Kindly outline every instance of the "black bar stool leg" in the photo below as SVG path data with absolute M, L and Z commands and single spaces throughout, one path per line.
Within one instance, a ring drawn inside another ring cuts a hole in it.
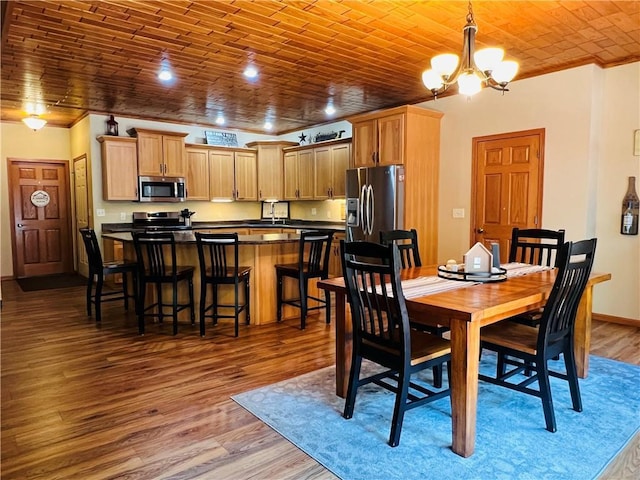
M 101 322 L 101 301 L 102 289 L 104 280 L 104 276 L 99 273 L 97 281 L 95 294 L 94 298 L 95 300 L 96 322 Z

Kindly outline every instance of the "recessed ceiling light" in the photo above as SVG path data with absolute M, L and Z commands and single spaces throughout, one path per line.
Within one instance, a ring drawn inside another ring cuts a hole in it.
M 267 120 L 264 124 L 263 128 L 266 130 L 271 130 L 273 127 L 272 123 L 268 121 Z
M 215 123 L 218 125 L 224 125 L 225 123 L 225 119 L 223 115 L 219 113 L 215 120 Z
M 162 81 L 169 81 L 173 79 L 173 75 L 171 71 L 167 68 L 163 68 L 158 74 L 158 78 Z
M 255 79 L 258 75 L 258 70 L 253 66 L 248 66 L 244 71 L 243 73 L 246 78 L 251 79 Z
M 324 111 L 328 115 L 332 115 L 336 113 L 336 110 L 333 104 L 328 104 Z

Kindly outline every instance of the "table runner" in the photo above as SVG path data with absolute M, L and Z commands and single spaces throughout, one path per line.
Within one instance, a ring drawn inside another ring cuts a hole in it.
M 422 276 L 414 279 L 401 281 L 405 299 L 411 299 L 461 288 L 465 288 L 483 283 L 484 282 L 467 281 L 463 281 L 447 279 L 437 276 Z M 550 270 L 554 267 L 549 267 L 515 262 L 500 265 L 507 271 L 507 278 L 514 277 Z M 391 284 L 386 283 L 387 296 L 393 296 Z M 382 293 L 381 287 L 377 286 L 377 292 Z
M 507 270 L 507 278 L 515 277 L 525 275 L 527 274 L 540 272 L 553 269 L 554 267 L 527 264 L 525 263 L 512 262 L 500 266 L 506 270 Z

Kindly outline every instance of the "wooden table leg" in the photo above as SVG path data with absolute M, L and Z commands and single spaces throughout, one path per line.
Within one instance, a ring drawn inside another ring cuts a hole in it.
M 452 450 L 459 455 L 465 457 L 470 457 L 474 453 L 477 404 L 479 356 L 479 336 L 480 328 L 478 323 L 459 319 L 450 319 L 452 353 L 451 358 L 452 373 L 451 378 L 452 430 L 453 439 Z
M 345 296 L 346 295 L 336 292 L 335 299 L 336 350 L 336 395 L 342 398 L 346 397 L 348 383 L 348 379 L 351 365 L 352 343 L 352 327 L 350 319 L 347 319 L 346 313 Z
M 586 378 L 588 374 L 592 315 L 592 302 L 593 286 L 587 286 L 581 298 L 577 312 L 574 333 L 574 351 L 576 363 L 577 373 L 580 378 Z

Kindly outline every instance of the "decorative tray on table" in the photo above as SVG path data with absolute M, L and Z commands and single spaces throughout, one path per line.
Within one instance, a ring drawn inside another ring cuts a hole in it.
M 501 282 L 507 280 L 507 270 L 501 267 L 494 267 L 491 272 L 464 272 L 464 265 L 457 265 L 457 271 L 448 269 L 448 265 L 440 265 L 438 268 L 438 276 L 442 278 L 461 281 L 482 282 L 488 283 L 489 282 Z

